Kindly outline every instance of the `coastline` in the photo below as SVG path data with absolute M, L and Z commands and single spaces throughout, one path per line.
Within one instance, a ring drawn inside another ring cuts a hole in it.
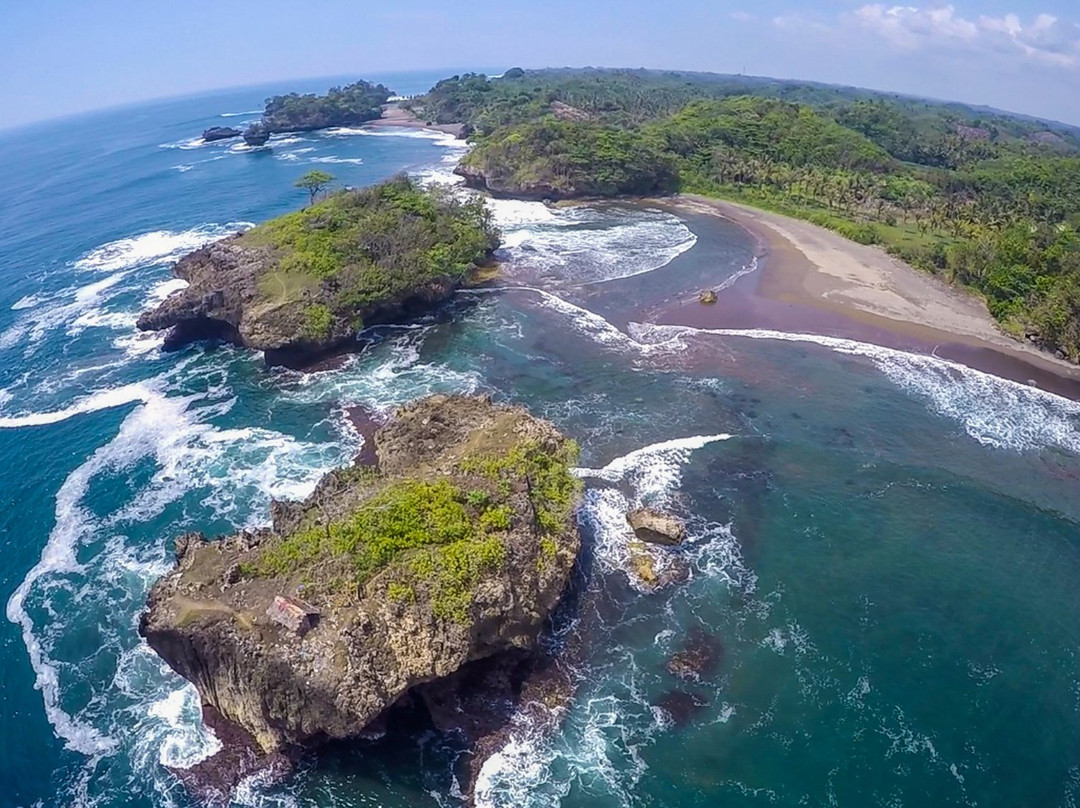
M 426 129 L 451 135 L 460 139 L 464 130 L 464 124 L 434 124 L 428 123 L 418 118 L 411 112 L 403 107 L 396 101 L 383 106 L 382 117 L 365 123 L 364 126 L 380 128 L 394 127 Z
M 912 267 L 874 247 L 854 243 L 833 232 L 804 221 L 726 201 L 694 195 L 656 202 L 680 214 L 713 216 L 726 219 L 749 233 L 757 241 L 759 269 L 721 293 L 717 306 L 702 305 L 695 295 L 663 308 L 657 323 L 705 328 L 758 328 L 844 338 L 950 359 L 989 373 L 1080 400 L 1080 368 L 1003 333 L 979 298 Z

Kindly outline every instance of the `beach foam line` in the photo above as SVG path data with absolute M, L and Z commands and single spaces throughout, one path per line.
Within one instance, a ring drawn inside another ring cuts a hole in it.
M 438 145 L 464 150 L 468 148 L 466 142 L 446 132 L 424 128 L 402 127 L 378 127 L 363 126 L 359 127 L 336 127 L 322 130 L 323 135 L 331 137 L 349 137 L 356 136 L 379 137 L 398 137 L 429 140 Z
M 476 295 L 506 292 L 525 292 L 537 295 L 542 306 L 567 317 L 575 330 L 602 345 L 612 348 L 636 353 L 644 356 L 675 353 L 685 348 L 680 334 L 673 335 L 670 339 L 646 343 L 639 342 L 619 329 L 599 314 L 570 302 L 546 290 L 529 286 L 503 286 L 490 289 L 462 290 L 458 293 Z
M 841 338 L 761 329 L 697 329 L 688 327 L 631 324 L 630 333 L 647 340 L 657 338 L 668 340 L 679 334 L 697 333 L 716 336 L 815 344 L 841 354 L 868 358 L 890 381 L 902 389 L 927 401 L 934 412 L 960 422 L 969 436 L 988 447 L 1021 451 L 1054 446 L 1080 455 L 1080 403 L 1044 390 L 983 372 L 954 361 Z
M 80 414 L 99 411 L 138 402 L 145 403 L 157 393 L 145 383 L 134 383 L 122 387 L 97 392 L 62 410 L 0 417 L 0 428 L 7 429 L 56 424 Z
M 739 281 L 740 279 L 757 271 L 759 267 L 759 258 L 755 256 L 750 263 L 744 266 L 714 288 L 717 293 L 721 292 L 729 288 Z

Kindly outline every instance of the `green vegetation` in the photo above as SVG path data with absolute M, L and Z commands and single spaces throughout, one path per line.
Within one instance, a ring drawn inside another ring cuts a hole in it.
M 495 485 L 496 489 L 503 497 L 508 496 L 513 486 L 522 480 L 526 481 L 528 495 L 539 526 L 544 532 L 553 532 L 562 528 L 571 511 L 582 484 L 570 471 L 576 462 L 580 451 L 575 441 L 568 441 L 557 451 L 552 451 L 534 442 L 525 441 L 502 453 L 481 453 L 465 458 L 460 465 L 462 472 L 480 475 Z
M 477 200 L 463 201 L 442 187 L 422 188 L 403 175 L 373 187 L 334 193 L 301 210 L 273 219 L 247 232 L 241 240 L 248 245 L 273 247 L 277 258 L 276 269 L 259 279 L 259 292 L 273 306 L 304 299 L 314 302 L 305 307 L 304 327 L 308 337 L 331 333 L 334 318 L 343 318 L 355 328 L 378 306 L 400 304 L 434 282 L 464 284 L 477 266 L 485 262 L 498 242 L 498 234 L 483 203 Z
M 482 141 L 463 161 L 463 165 L 479 169 L 486 175 L 489 188 L 534 189 L 542 196 L 581 195 L 658 194 L 672 192 L 676 187 L 674 167 L 670 159 L 654 143 L 625 130 L 583 121 L 565 121 L 549 118 L 540 121 L 497 130 Z
M 350 85 L 331 88 L 326 95 L 300 94 L 295 93 L 270 97 L 266 103 L 263 119 L 273 132 L 304 131 L 334 126 L 345 126 L 361 124 L 381 117 L 382 107 L 393 93 L 381 84 L 374 85 L 364 80 Z
M 475 587 L 484 574 L 500 569 L 506 560 L 505 536 L 520 515 L 514 504 L 527 496 L 539 529 L 549 535 L 542 538 L 538 552 L 550 564 L 558 548 L 550 534 L 566 529 L 581 483 L 570 473 L 579 451 L 572 441 L 550 451 L 535 442 L 524 441 L 506 450 L 469 456 L 460 462 L 461 477 L 486 486 L 465 489 L 446 477 L 434 480 L 408 478 L 385 483 L 369 470 L 365 479 L 376 491 L 347 518 L 328 524 L 313 525 L 263 546 L 257 559 L 243 567 L 245 577 L 301 575 L 318 592 L 314 579 L 330 579 L 362 587 L 376 575 L 387 569 L 386 594 L 394 602 L 414 602 L 421 589 L 429 593 L 436 616 L 465 622 Z
M 676 189 L 732 199 L 810 220 L 863 244 L 875 244 L 920 268 L 979 292 L 1003 327 L 1076 362 L 1080 356 L 1080 129 L 984 109 L 803 82 L 675 72 L 582 70 L 513 71 L 497 81 L 473 74 L 446 79 L 412 105 L 430 120 L 465 122 L 477 145 L 464 164 L 491 180 L 495 192 L 534 194 L 535 189 L 609 195 Z
M 295 187 L 300 188 L 309 192 L 309 205 L 314 204 L 317 198 L 335 178 L 329 173 L 319 170 L 312 170 L 302 176 L 293 183 Z
M 321 304 L 313 304 L 305 312 L 306 319 L 305 332 L 308 337 L 318 340 L 325 340 L 331 335 L 333 323 L 333 316 L 329 308 Z

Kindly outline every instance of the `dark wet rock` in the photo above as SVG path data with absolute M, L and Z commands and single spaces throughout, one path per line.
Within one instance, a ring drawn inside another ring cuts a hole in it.
M 416 693 L 426 706 L 436 729 L 463 746 L 466 751 L 458 778 L 464 791 L 469 794 L 485 761 L 508 743 L 516 726 L 527 722 L 531 732 L 551 732 L 557 728 L 574 692 L 574 683 L 568 672 L 551 657 L 543 654 L 533 655 L 512 652 L 497 657 L 472 663 L 446 679 L 416 688 Z
M 272 133 L 271 128 L 265 123 L 261 121 L 257 121 L 249 126 L 243 133 L 243 138 L 246 144 L 253 147 L 260 147 L 266 144 L 269 140 Z
M 207 142 L 211 142 L 239 137 L 242 135 L 241 130 L 230 127 L 212 127 L 205 130 L 202 134 L 202 139 Z
M 233 804 L 233 796 L 237 787 L 244 779 L 259 774 L 267 786 L 286 778 L 293 770 L 296 762 L 296 755 L 281 752 L 266 754 L 259 746 L 252 735 L 235 723 L 226 719 L 212 706 L 203 705 L 203 722 L 210 729 L 221 744 L 221 749 L 210 757 L 188 768 L 167 767 L 197 801 L 210 808 L 223 808 Z
M 626 517 L 636 536 L 642 541 L 649 543 L 665 545 L 677 545 L 682 543 L 686 537 L 686 530 L 684 522 L 676 516 L 651 508 L 640 508 L 630 512 Z
M 349 422 L 356 430 L 363 442 L 360 451 L 354 459 L 354 464 L 363 467 L 377 467 L 378 461 L 375 449 L 374 436 L 378 429 L 385 425 L 386 419 L 384 415 L 359 405 L 347 408 L 346 413 Z
M 666 664 L 667 671 L 677 678 L 687 681 L 700 681 L 713 675 L 722 663 L 724 652 L 722 643 L 716 638 L 711 636 L 698 625 L 691 633 L 683 649 L 670 657 Z
M 661 698 L 658 705 L 670 718 L 675 728 L 682 728 L 703 712 L 709 705 L 709 701 L 698 694 L 674 689 Z

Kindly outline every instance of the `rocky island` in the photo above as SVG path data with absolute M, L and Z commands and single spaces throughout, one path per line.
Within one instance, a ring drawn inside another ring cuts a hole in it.
M 247 232 L 219 241 L 184 257 L 174 268 L 174 274 L 190 284 L 138 318 L 140 330 L 167 331 L 166 348 L 174 348 L 199 339 L 221 339 L 264 352 L 269 364 L 300 365 L 353 343 L 360 330 L 369 325 L 390 322 L 448 299 L 456 289 L 476 281 L 478 268 L 488 264 L 498 243 L 498 234 L 481 200 L 462 200 L 440 188 L 423 189 L 405 176 L 369 188 L 335 193 L 303 210 L 271 220 Z
M 383 106 L 394 93 L 382 84 L 372 84 L 366 81 L 359 81 L 342 87 L 333 87 L 324 95 L 290 93 L 269 98 L 266 103 L 262 119 L 267 128 L 273 132 L 296 132 L 311 131 L 331 127 L 356 126 L 379 118 L 382 114 Z
M 251 734 L 263 754 L 357 736 L 407 694 L 437 710 L 455 681 L 448 678 L 470 663 L 531 652 L 546 621 L 566 590 L 580 547 L 574 514 L 582 486 L 571 472 L 578 446 L 520 407 L 498 405 L 483 397 L 434 396 L 404 407 L 374 437 L 377 465 L 331 471 L 303 503 L 273 503 L 271 527 L 210 542 L 198 533 L 177 540 L 177 566 L 152 588 L 139 632 L 172 668 L 197 686 L 208 716 L 221 717 Z

